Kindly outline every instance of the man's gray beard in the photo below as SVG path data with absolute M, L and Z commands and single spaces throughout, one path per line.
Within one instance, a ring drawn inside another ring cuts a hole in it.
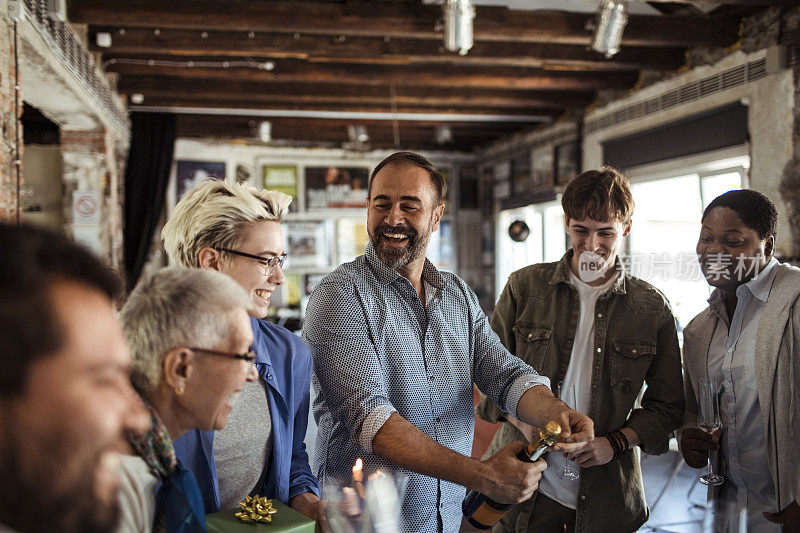
M 381 262 L 390 269 L 397 270 L 404 268 L 419 257 L 426 249 L 430 238 L 430 231 L 428 231 L 424 237 L 418 234 L 414 242 L 404 249 L 396 249 L 386 248 L 382 246 L 380 237 L 375 238 L 370 234 L 370 240 Z

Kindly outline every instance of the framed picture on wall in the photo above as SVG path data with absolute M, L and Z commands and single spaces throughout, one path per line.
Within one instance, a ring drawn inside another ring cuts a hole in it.
M 285 249 L 288 256 L 289 270 L 295 266 L 306 267 L 318 267 L 323 268 L 329 266 L 329 260 L 330 254 L 325 221 L 309 221 L 287 220 L 283 223 L 284 231 Z
M 368 236 L 366 224 L 366 217 L 340 218 L 337 222 L 336 232 L 337 252 L 337 258 L 336 263 L 340 264 L 351 261 L 360 255 L 364 253 L 366 244 L 368 240 Z
M 453 226 L 451 220 L 441 220 L 438 231 L 432 233 L 427 251 L 427 257 L 438 269 L 451 271 L 455 269 L 454 239 L 453 234 Z
M 450 179 L 451 174 L 451 170 L 448 166 L 443 168 L 438 168 L 438 170 L 442 175 L 447 188 L 445 199 L 445 203 L 449 203 L 449 199 L 453 197 L 452 191 L 453 183 Z
M 578 173 L 579 154 L 577 141 L 556 145 L 555 152 L 556 183 L 561 184 L 565 184 Z
M 482 214 L 488 216 L 492 214 L 493 210 L 493 197 L 492 193 L 493 181 L 493 170 L 491 166 L 483 167 L 479 191 L 479 202 Z
M 505 160 L 495 164 L 493 170 L 493 195 L 496 200 L 507 198 L 511 195 L 510 183 L 511 169 L 511 160 Z
M 533 150 L 532 157 L 532 163 L 533 187 L 538 189 L 541 188 L 552 187 L 553 183 L 554 172 L 553 145 L 544 145 Z
M 280 191 L 292 196 L 293 200 L 290 206 L 289 211 L 293 213 L 299 211 L 298 176 L 298 171 L 296 166 L 292 165 L 263 165 L 262 169 L 263 181 L 263 187 L 266 189 Z
M 530 160 L 531 158 L 529 152 L 525 152 L 518 155 L 511 160 L 512 188 L 513 195 L 522 194 L 530 191 L 531 183 Z
M 334 208 L 362 208 L 366 205 L 369 170 L 365 168 L 358 168 L 327 166 L 329 167 L 305 167 L 306 207 L 307 211 Z
M 479 183 L 477 169 L 471 166 L 461 167 L 459 171 L 459 207 L 463 209 L 477 209 L 479 206 Z
M 226 175 L 226 166 L 224 162 L 178 160 L 176 163 L 176 203 L 186 191 L 193 188 L 208 179 L 214 179 L 223 180 Z
M 310 273 L 304 275 L 304 292 L 306 296 L 309 296 L 317 286 L 328 273 Z

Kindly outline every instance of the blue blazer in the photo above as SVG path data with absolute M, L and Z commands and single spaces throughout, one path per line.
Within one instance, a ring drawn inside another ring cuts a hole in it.
M 251 317 L 254 339 L 253 349 L 257 352 L 256 366 L 261 379 L 265 380 L 272 421 L 272 450 L 266 466 L 267 470 L 263 486 L 258 491 L 260 495 L 276 499 L 287 505 L 294 496 L 306 492 L 320 494 L 318 481 L 311 471 L 304 441 L 307 427 L 310 398 L 310 380 L 313 362 L 309 350 L 301 339 L 282 327 L 269 322 Z M 216 512 L 220 510 L 218 478 L 213 453 L 213 432 L 195 429 L 188 432 L 174 442 L 177 457 L 185 467 L 192 471 L 200 487 L 206 513 Z

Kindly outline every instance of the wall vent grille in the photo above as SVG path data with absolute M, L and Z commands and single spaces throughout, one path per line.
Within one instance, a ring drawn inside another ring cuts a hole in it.
M 713 94 L 761 79 L 767 75 L 766 64 L 766 59 L 759 59 L 682 86 L 645 101 L 630 105 L 590 120 L 586 122 L 585 133 L 591 133 L 612 127 L 670 109 L 676 106 L 701 99 Z M 799 38 L 795 56 L 795 60 L 800 62 L 800 40 Z
M 800 30 L 795 30 L 786 33 L 783 42 L 785 49 L 785 53 L 784 62 L 786 67 L 789 68 L 800 66 Z

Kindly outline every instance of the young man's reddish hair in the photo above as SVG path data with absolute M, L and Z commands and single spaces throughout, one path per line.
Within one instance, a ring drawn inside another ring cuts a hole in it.
M 625 225 L 631 219 L 635 205 L 632 196 L 628 179 L 619 171 L 609 166 L 604 166 L 600 169 L 586 171 L 574 177 L 565 188 L 562 195 L 562 205 L 564 212 L 568 219 L 582 220 L 589 218 L 602 222 L 612 221 L 616 219 Z

